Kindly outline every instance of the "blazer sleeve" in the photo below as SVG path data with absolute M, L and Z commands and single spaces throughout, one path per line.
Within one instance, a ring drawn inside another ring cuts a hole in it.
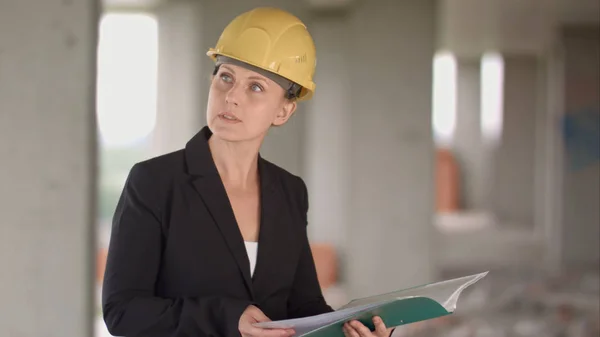
M 146 168 L 136 164 L 131 170 L 117 206 L 113 222 L 112 230 L 102 293 L 102 306 L 104 319 L 110 334 L 122 336 L 164 336 L 239 337 L 238 324 L 241 315 L 250 302 L 238 299 L 219 297 L 199 297 L 163 298 L 155 296 L 154 288 L 160 266 L 162 251 L 162 235 L 159 197 L 160 193 L 157 182 L 150 177 Z
M 302 202 L 302 214 L 305 226 L 302 231 L 302 253 L 297 268 L 294 281 L 288 302 L 288 313 L 291 318 L 299 318 L 321 314 L 334 311 L 326 302 L 324 298 L 319 284 L 315 265 L 308 238 L 306 227 L 307 223 L 308 199 L 308 195 L 305 183 L 300 178 L 301 188 L 303 193 Z

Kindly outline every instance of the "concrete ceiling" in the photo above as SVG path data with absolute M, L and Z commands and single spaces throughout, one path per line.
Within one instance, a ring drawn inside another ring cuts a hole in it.
M 466 9 L 471 8 L 492 7 L 500 10 L 500 12 L 523 13 L 529 12 L 533 10 L 540 10 L 544 12 L 549 13 L 558 20 L 562 22 L 600 22 L 600 0 L 440 0 L 443 6 L 447 7 L 449 6 Z M 121 8 L 138 9 L 151 8 L 161 3 L 165 3 L 174 0 L 101 0 L 106 8 Z M 362 0 L 304 0 L 308 6 L 314 8 L 343 8 Z
M 555 14 L 559 21 L 566 23 L 596 23 L 600 22 L 600 0 L 547 0 L 554 2 Z
M 120 9 L 142 10 L 155 7 L 161 3 L 167 2 L 169 0 L 101 0 L 104 8 L 117 10 Z
M 457 54 L 477 56 L 485 51 L 492 50 L 521 53 L 537 53 L 544 52 L 555 38 L 555 28 L 560 24 L 600 23 L 600 0 L 439 0 L 439 16 L 438 48 L 453 50 Z M 102 0 L 106 9 L 150 9 L 164 3 L 177 0 Z M 302 0 L 310 9 L 347 9 L 358 1 L 363 4 L 376 5 L 377 1 L 370 0 Z M 188 0 L 192 1 L 219 1 L 217 0 Z
M 544 51 L 554 38 L 554 28 L 561 24 L 596 23 L 600 22 L 600 0 L 439 0 L 439 17 L 438 47 L 453 50 L 456 54 L 477 55 L 484 51 L 493 49 L 501 51 L 525 53 L 536 53 Z M 164 3 L 178 0 L 102 0 L 106 9 L 122 9 L 131 10 L 150 9 Z M 324 10 L 348 9 L 354 4 L 361 1 L 363 5 L 376 5 L 378 1 L 370 0 L 302 0 L 311 9 Z M 219 1 L 217 0 L 187 0 L 191 1 Z
M 467 57 L 471 56 L 478 57 L 481 53 L 492 50 L 507 53 L 532 54 L 542 54 L 552 47 L 556 37 L 556 28 L 564 24 L 598 23 L 600 19 L 600 0 L 442 0 L 439 15 L 440 20 L 438 48 L 450 50 L 457 54 Z

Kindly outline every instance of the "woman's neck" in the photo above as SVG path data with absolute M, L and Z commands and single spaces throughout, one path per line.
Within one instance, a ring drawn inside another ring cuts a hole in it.
M 229 142 L 221 139 L 213 135 L 208 141 L 212 156 L 218 171 L 225 184 L 229 186 L 242 189 L 246 189 L 256 184 L 258 179 L 258 155 L 260 146 L 260 142 Z

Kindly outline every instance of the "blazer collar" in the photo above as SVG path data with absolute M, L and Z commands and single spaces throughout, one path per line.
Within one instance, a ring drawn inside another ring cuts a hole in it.
M 185 158 L 187 166 L 188 174 L 192 176 L 208 176 L 219 175 L 208 144 L 208 141 L 212 135 L 212 133 L 208 126 L 204 126 L 193 138 L 188 141 L 185 147 Z M 258 168 L 260 176 L 261 185 L 261 189 L 266 188 L 273 189 L 276 185 L 276 179 L 267 161 L 258 153 Z
M 187 142 L 185 149 L 185 161 L 186 159 L 188 173 L 193 176 L 202 176 L 218 174 L 217 170 L 208 145 L 208 141 L 212 134 L 208 126 L 205 126 L 191 139 Z

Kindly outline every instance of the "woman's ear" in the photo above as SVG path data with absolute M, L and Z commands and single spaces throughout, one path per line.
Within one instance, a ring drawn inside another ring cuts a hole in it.
M 295 111 L 297 107 L 297 102 L 294 100 L 290 100 L 286 99 L 282 107 L 276 117 L 273 123 L 274 126 L 280 126 L 286 123 Z

